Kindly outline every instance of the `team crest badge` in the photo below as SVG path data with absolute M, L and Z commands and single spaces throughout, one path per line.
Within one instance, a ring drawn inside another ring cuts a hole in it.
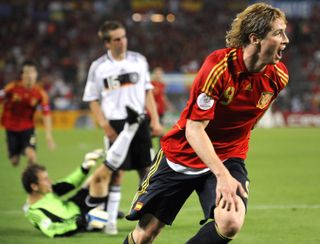
M 22 97 L 18 94 L 13 94 L 12 99 L 13 102 L 18 102 L 22 100 Z
M 37 99 L 36 98 L 32 98 L 30 102 L 30 105 L 34 107 L 34 105 L 35 107 L 37 103 Z
M 268 106 L 274 94 L 273 92 L 262 92 L 259 100 L 256 106 L 257 107 L 261 109 L 263 109 Z
M 202 93 L 198 96 L 197 101 L 197 105 L 198 105 L 200 109 L 204 110 L 208 110 L 208 109 L 212 108 L 213 104 L 214 104 L 214 100 L 211 97 L 204 93 Z
M 134 210 L 139 211 L 140 211 L 143 206 L 143 203 L 141 202 L 137 202 L 135 205 Z

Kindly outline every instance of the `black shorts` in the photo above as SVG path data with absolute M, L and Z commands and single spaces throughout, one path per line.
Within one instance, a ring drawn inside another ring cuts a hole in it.
M 147 176 L 139 188 L 134 199 L 129 214 L 125 217 L 129 220 L 139 220 L 144 214 L 149 213 L 153 215 L 167 225 L 171 225 L 183 205 L 192 192 L 196 191 L 199 197 L 205 218 L 201 223 L 205 223 L 207 219 L 214 218 L 213 211 L 215 207 L 216 190 L 216 178 L 210 171 L 199 175 L 188 175 L 176 172 L 169 167 L 165 155 L 161 149 L 155 158 L 153 163 Z M 233 177 L 239 181 L 245 189 L 248 182 L 247 173 L 243 160 L 238 158 L 232 158 L 224 162 L 225 165 Z M 246 207 L 247 203 L 247 198 L 242 198 Z
M 120 168 L 124 170 L 141 169 L 145 168 L 150 166 L 152 161 L 151 158 L 151 150 L 152 146 L 149 125 L 148 121 L 144 120 L 140 125 L 132 141 L 129 149 L 128 154 Z M 113 128 L 118 134 L 122 131 L 126 120 L 110 120 L 110 124 Z
M 6 130 L 6 134 L 7 144 L 9 156 L 10 158 L 16 155 L 20 155 L 23 154 L 26 147 L 30 147 L 36 149 L 36 138 L 34 128 L 22 131 L 14 131 Z

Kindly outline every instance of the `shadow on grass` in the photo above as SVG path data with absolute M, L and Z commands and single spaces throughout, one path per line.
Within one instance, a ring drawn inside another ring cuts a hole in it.
M 9 244 L 14 243 L 12 244 L 19 243 L 30 243 L 30 240 L 32 240 L 32 243 L 36 244 L 45 243 L 47 238 L 40 233 L 40 231 L 26 228 L 12 227 L 8 227 L 2 226 L 0 230 L 0 243 L 4 243 Z

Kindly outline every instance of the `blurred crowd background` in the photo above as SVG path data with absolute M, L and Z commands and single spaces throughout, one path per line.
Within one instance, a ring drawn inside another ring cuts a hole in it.
M 150 65 L 150 70 L 158 66 L 164 68 L 168 94 L 176 104 L 176 109 L 180 110 L 188 95 L 188 88 L 191 82 L 186 82 L 181 74 L 195 74 L 208 54 L 216 49 L 225 47 L 225 35 L 235 14 L 254 1 L 232 0 L 217 1 L 209 0 L 89 0 L 82 1 L 47 0 L 12 0 L 0 2 L 1 37 L 0 56 L 0 88 L 10 81 L 19 77 L 19 66 L 24 59 L 33 57 L 39 64 L 41 82 L 50 95 L 52 108 L 58 110 L 85 109 L 87 105 L 80 102 L 90 63 L 105 51 L 97 35 L 98 27 L 106 20 L 117 20 L 123 22 L 127 28 L 127 33 L 129 44 L 129 49 L 140 52 L 147 57 Z M 290 44 L 285 51 L 284 60 L 289 70 L 290 76 L 290 83 L 272 109 L 287 112 L 320 112 L 320 1 L 286 1 L 267 1 L 282 9 L 287 15 L 289 21 L 287 31 L 290 40 Z M 171 81 L 169 77 L 181 77 L 180 80 Z M 178 97 L 182 102 L 174 101 Z

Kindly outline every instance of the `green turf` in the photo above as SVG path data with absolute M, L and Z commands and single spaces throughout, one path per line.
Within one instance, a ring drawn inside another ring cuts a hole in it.
M 233 243 L 238 244 L 299 244 L 303 243 L 312 244 L 320 243 L 320 129 L 315 128 L 303 129 L 294 128 L 290 129 L 258 129 L 254 131 L 251 143 L 251 148 L 247 163 L 251 183 L 250 188 L 249 207 L 245 224 L 241 232 Z M 69 238 L 60 238 L 56 240 L 51 240 L 45 237 L 30 225 L 24 217 L 21 208 L 25 199 L 25 195 L 20 184 L 20 175 L 26 163 L 24 158 L 18 168 L 12 168 L 6 157 L 6 148 L 4 142 L 4 132 L 3 129 L 0 133 L 0 217 L 0 243 L 90 243 L 94 244 L 99 243 L 122 243 L 125 235 L 134 227 L 135 223 L 124 220 L 119 221 L 120 236 L 110 237 L 100 233 L 81 233 Z M 66 175 L 81 163 L 83 156 L 87 151 L 101 146 L 101 131 L 95 130 L 55 130 L 54 134 L 58 147 L 56 151 L 48 151 L 45 144 L 42 131 L 38 131 L 38 149 L 39 161 L 46 165 L 52 179 L 57 179 Z M 198 222 L 202 217 L 200 208 L 196 197 L 192 195 L 178 216 L 173 226 L 165 228 L 155 243 L 164 244 L 170 243 L 175 244 L 184 243 L 199 227 Z M 122 190 L 121 209 L 127 211 L 137 184 L 137 177 L 135 172 L 128 172 Z

